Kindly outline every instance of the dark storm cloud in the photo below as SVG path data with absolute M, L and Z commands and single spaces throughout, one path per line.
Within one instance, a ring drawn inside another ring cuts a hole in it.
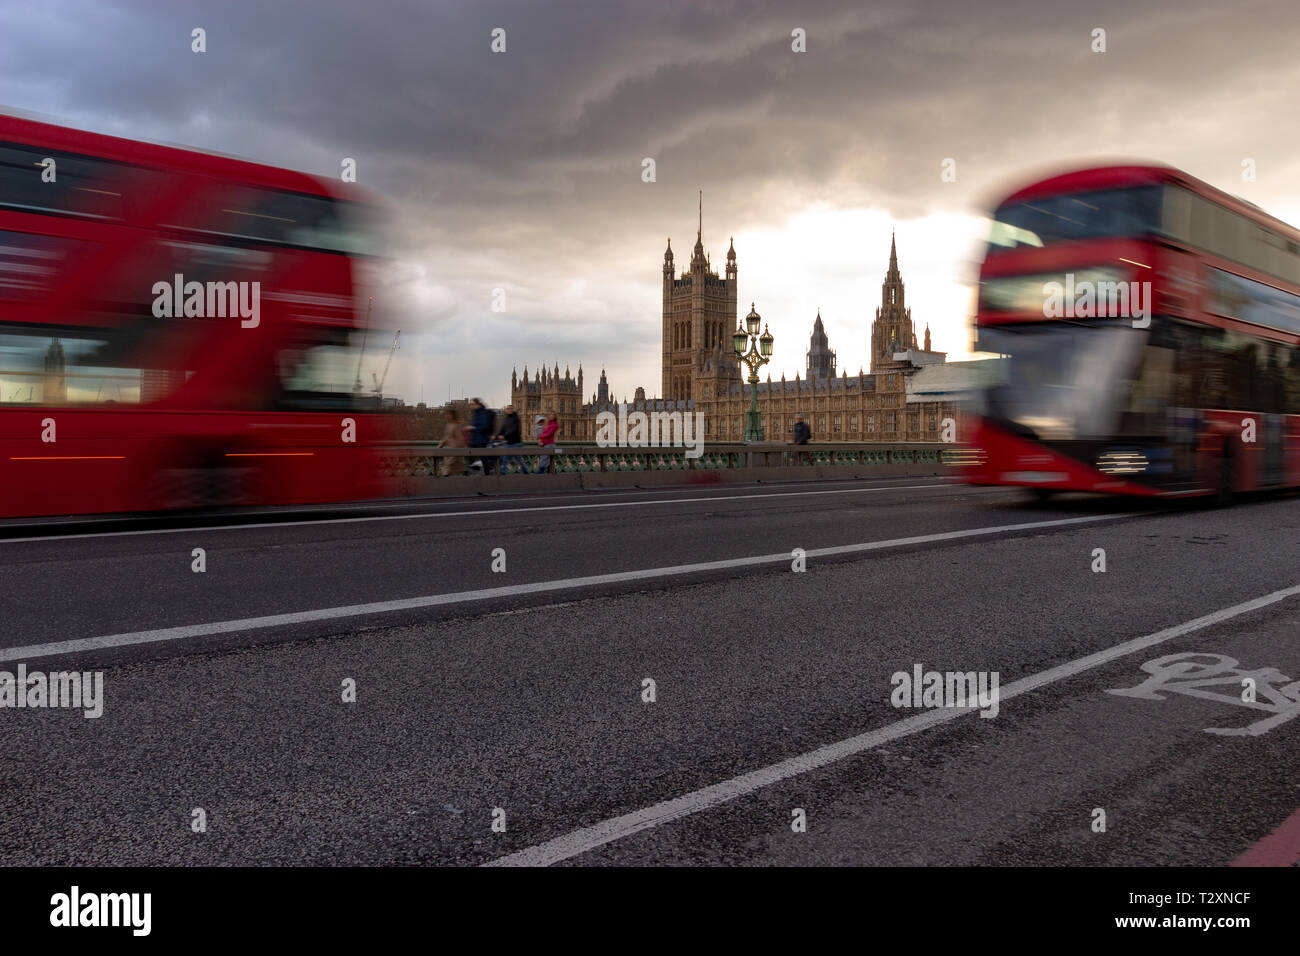
M 1221 182 L 1249 155 L 1295 182 L 1293 5 L 1286 0 L 1233 3 L 906 2 L 893 4 L 736 2 L 448 3 L 108 3 L 90 0 L 10 7 L 0 43 L 0 101 L 120 135 L 180 142 L 334 176 L 343 157 L 356 157 L 361 183 L 392 197 L 403 211 L 404 257 L 420 266 L 421 314 L 440 346 L 484 377 L 533 357 L 608 361 L 658 350 L 658 266 L 665 235 L 678 237 L 679 266 L 688 258 L 697 187 L 705 190 L 705 231 L 710 250 L 721 257 L 729 233 L 774 226 L 812 204 L 886 209 L 896 220 L 967 208 L 997 184 L 1043 163 L 1105 153 L 1154 155 Z M 507 287 L 512 305 L 503 316 L 486 312 L 491 287 Z M 947 156 L 958 160 L 958 183 L 941 184 L 938 164 Z M 863 267 L 879 258 L 880 237 L 862 236 Z M 190 53 L 190 30 L 206 28 L 208 53 Z M 490 31 L 507 29 L 507 53 L 490 53 Z M 1108 52 L 1091 53 L 1090 30 L 1106 29 Z M 792 55 L 790 33 L 807 30 L 808 53 Z M 642 158 L 655 158 L 658 182 L 640 182 Z

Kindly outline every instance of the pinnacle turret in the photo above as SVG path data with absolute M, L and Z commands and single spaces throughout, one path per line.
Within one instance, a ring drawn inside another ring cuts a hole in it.
M 877 309 L 871 335 L 871 369 L 874 373 L 879 368 L 893 366 L 893 353 L 917 347 L 915 330 L 909 309 L 905 306 L 905 288 L 898 266 L 895 236 L 891 232 L 891 245 L 889 265 L 882 287 L 881 307 Z

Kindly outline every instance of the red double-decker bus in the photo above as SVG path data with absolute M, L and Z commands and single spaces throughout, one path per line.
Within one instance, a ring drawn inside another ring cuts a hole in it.
M 1030 487 L 1041 497 L 1061 489 L 1163 496 L 1213 495 L 1224 501 L 1239 491 L 1300 486 L 1300 232 L 1252 205 L 1172 168 L 1134 165 L 1084 169 L 1032 183 L 997 204 L 980 277 L 976 348 L 1002 356 L 1000 375 L 975 403 L 974 457 L 966 472 L 971 483 Z
M 360 384 L 360 343 L 369 320 L 360 283 L 374 250 L 376 205 L 341 192 L 349 187 L 297 173 L 206 153 L 136 142 L 0 114 L 0 517 L 129 512 L 232 504 L 334 502 L 379 494 L 375 445 L 386 438 L 386 418 Z

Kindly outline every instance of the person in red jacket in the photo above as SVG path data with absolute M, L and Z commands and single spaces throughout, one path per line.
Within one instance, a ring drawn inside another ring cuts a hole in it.
M 545 420 L 539 414 L 535 421 L 535 425 L 541 426 L 544 420 L 545 423 L 538 435 L 538 443 L 541 448 L 554 450 L 559 427 L 559 423 L 555 412 L 551 410 Z M 548 454 L 540 456 L 536 473 L 541 474 L 550 471 L 552 456 Z

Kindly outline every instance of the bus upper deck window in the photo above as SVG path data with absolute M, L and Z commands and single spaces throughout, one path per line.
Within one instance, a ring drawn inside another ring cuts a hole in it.
M 366 213 L 360 204 L 327 197 L 258 188 L 241 188 L 222 201 L 214 230 L 220 234 L 304 248 L 351 254 L 365 254 L 372 251 L 367 236 L 369 229 Z
M 124 218 L 125 199 L 136 171 L 134 167 L 88 157 L 13 145 L 0 145 L 0 206 L 20 211 L 48 214 L 70 214 L 101 219 L 116 220 Z
M 1160 186 L 1134 187 L 1038 197 L 1006 204 L 998 208 L 994 218 L 1000 226 L 997 236 L 1017 244 L 1040 245 L 1104 237 L 1138 236 L 1159 231 Z
M 1043 246 L 1042 240 L 1032 231 L 994 219 L 991 223 L 989 245 L 1012 248 L 1018 245 Z

